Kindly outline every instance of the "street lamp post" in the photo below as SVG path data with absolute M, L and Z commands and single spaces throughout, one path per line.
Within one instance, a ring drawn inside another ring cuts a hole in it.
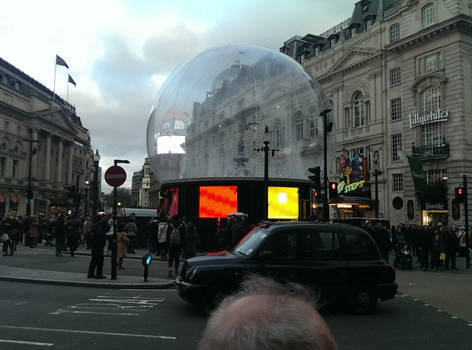
M 84 191 L 85 189 L 84 200 L 84 217 L 87 217 L 88 203 L 88 193 L 90 181 L 89 180 L 85 180 Z
M 117 187 L 113 187 L 113 191 L 113 234 L 111 243 L 112 243 L 111 269 L 111 279 L 116 281 L 117 275 L 117 236 L 116 227 L 117 205 Z M 127 164 L 131 163 L 127 160 L 118 160 L 114 159 L 114 167 L 121 163 Z
M 32 181 L 32 158 L 33 154 L 36 150 L 33 151 L 33 147 L 32 144 L 35 143 L 39 142 L 38 140 L 28 139 L 24 139 L 24 141 L 29 142 L 29 162 L 28 177 L 27 196 L 27 200 L 26 215 L 28 218 L 31 214 L 31 199 L 33 198 Z
M 263 217 L 266 221 L 268 218 L 268 157 L 270 149 L 269 145 L 271 141 L 265 140 L 267 141 L 263 141 L 264 147 L 258 148 L 260 149 L 254 149 L 259 152 L 262 151 L 264 152 L 264 182 L 263 205 Z M 264 131 L 265 135 L 269 133 L 268 126 L 266 126 Z M 272 156 L 274 156 L 275 152 L 276 152 L 280 151 L 277 149 L 272 149 Z
M 375 218 L 379 218 L 379 207 L 378 190 L 378 176 L 381 175 L 382 175 L 382 171 L 381 171 L 377 169 L 374 170 L 375 184 Z
M 98 208 L 98 204 L 99 192 L 98 194 L 99 189 L 98 182 L 98 178 L 99 166 L 100 156 L 97 149 L 95 154 L 93 158 L 94 158 L 94 180 L 93 201 L 93 211 L 92 216 L 94 224 L 96 221 Z
M 324 163 L 324 194 L 323 209 L 323 213 L 324 221 L 329 221 L 329 215 L 328 194 L 328 182 L 327 159 L 327 138 L 328 128 L 327 120 L 327 116 L 331 111 L 331 109 L 326 109 L 318 115 L 323 119 L 323 141 Z

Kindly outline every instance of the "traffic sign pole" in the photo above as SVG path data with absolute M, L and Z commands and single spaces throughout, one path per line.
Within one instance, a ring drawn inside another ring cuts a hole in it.
M 120 161 L 114 160 L 114 166 L 109 167 L 105 173 L 105 180 L 107 184 L 113 187 L 113 196 L 114 200 L 113 211 L 113 235 L 111 241 L 112 252 L 111 261 L 111 279 L 116 281 L 117 277 L 117 236 L 116 227 L 117 205 L 117 187 L 121 186 L 126 180 L 126 174 L 125 170 L 117 165 L 117 163 L 129 163 L 129 161 Z

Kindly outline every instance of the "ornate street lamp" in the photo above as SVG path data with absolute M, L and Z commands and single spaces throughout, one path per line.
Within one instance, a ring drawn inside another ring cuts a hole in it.
M 95 223 L 97 215 L 98 208 L 99 188 L 98 184 L 99 178 L 98 180 L 99 166 L 100 156 L 97 149 L 95 154 L 94 155 L 94 181 L 93 202 L 93 211 L 92 216 L 94 224 Z

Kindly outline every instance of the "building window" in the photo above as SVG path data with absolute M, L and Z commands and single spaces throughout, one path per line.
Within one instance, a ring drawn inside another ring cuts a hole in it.
M 392 121 L 401 120 L 402 116 L 401 115 L 401 98 L 396 98 L 391 100 L 391 119 Z
M 309 122 L 309 134 L 310 138 L 317 136 L 317 130 L 316 126 L 315 121 L 314 119 L 310 119 Z
M 391 43 L 393 43 L 399 40 L 400 40 L 400 24 L 398 23 L 394 23 L 396 24 L 391 25 L 389 29 L 390 44 Z
M 423 113 L 427 113 L 433 111 L 435 111 L 440 108 L 441 104 L 441 92 L 440 88 L 434 87 L 429 87 L 423 91 L 420 98 L 421 98 L 421 112 Z
M 282 130 L 281 123 L 279 119 L 278 118 L 275 122 L 275 127 L 274 125 L 275 133 L 275 144 L 276 146 L 280 146 L 282 142 Z
M 303 121 L 302 117 L 301 112 L 296 112 L 295 117 L 295 137 L 296 141 L 301 141 L 303 138 Z
M 1 177 L 5 177 L 6 171 L 6 165 L 7 159 L 4 157 L 0 157 L 0 175 Z
M 350 110 L 349 108 L 345 108 L 345 114 L 344 112 L 345 118 L 345 127 L 348 128 L 349 128 L 350 124 Z
M 401 68 L 399 67 L 397 67 L 390 70 L 390 85 L 393 86 L 401 84 Z
M 354 94 L 353 99 L 353 127 L 357 127 L 365 125 L 366 123 L 365 102 L 364 102 L 362 93 L 358 91 Z
M 357 27 L 355 26 L 351 28 L 350 31 L 350 37 L 353 38 L 357 35 Z
M 12 173 L 12 178 L 17 178 L 19 175 L 19 160 L 13 160 Z
M 443 180 L 447 178 L 447 170 L 445 169 L 437 169 L 433 170 L 430 170 L 426 171 L 426 178 L 427 184 L 432 184 L 436 183 L 440 181 L 445 181 Z
M 442 141 L 439 123 L 433 123 L 429 124 L 425 124 L 422 129 L 423 135 L 423 145 L 426 146 L 436 146 L 440 145 Z
M 422 27 L 425 28 L 435 23 L 436 19 L 435 14 L 435 8 L 433 3 L 429 3 L 423 7 L 421 11 L 421 15 Z
M 392 191 L 395 192 L 399 192 L 403 191 L 403 174 L 399 173 L 400 174 L 393 174 L 393 180 L 392 182 L 393 186 Z
M 424 57 L 420 59 L 419 66 L 419 73 L 421 74 L 433 72 L 439 70 L 442 66 L 442 56 L 441 52 L 436 52 L 432 54 Z
M 395 134 L 397 135 L 392 135 L 392 161 L 397 161 L 401 160 L 402 146 L 402 135 L 400 134 Z

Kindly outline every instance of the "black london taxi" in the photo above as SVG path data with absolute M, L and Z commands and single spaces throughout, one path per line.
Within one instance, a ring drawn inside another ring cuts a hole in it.
M 185 262 L 180 275 L 175 279 L 179 295 L 188 302 L 201 305 L 208 310 L 215 306 L 221 298 L 237 290 L 240 282 L 250 272 L 272 277 L 283 282 L 296 282 L 310 287 L 326 302 L 346 302 L 356 313 L 369 313 L 374 311 L 378 301 L 394 298 L 397 291 L 394 269 L 383 260 L 372 237 L 362 229 L 347 224 L 331 224 L 308 222 L 281 222 L 277 223 L 262 223 L 242 239 L 232 252 L 225 251 L 189 259 Z

